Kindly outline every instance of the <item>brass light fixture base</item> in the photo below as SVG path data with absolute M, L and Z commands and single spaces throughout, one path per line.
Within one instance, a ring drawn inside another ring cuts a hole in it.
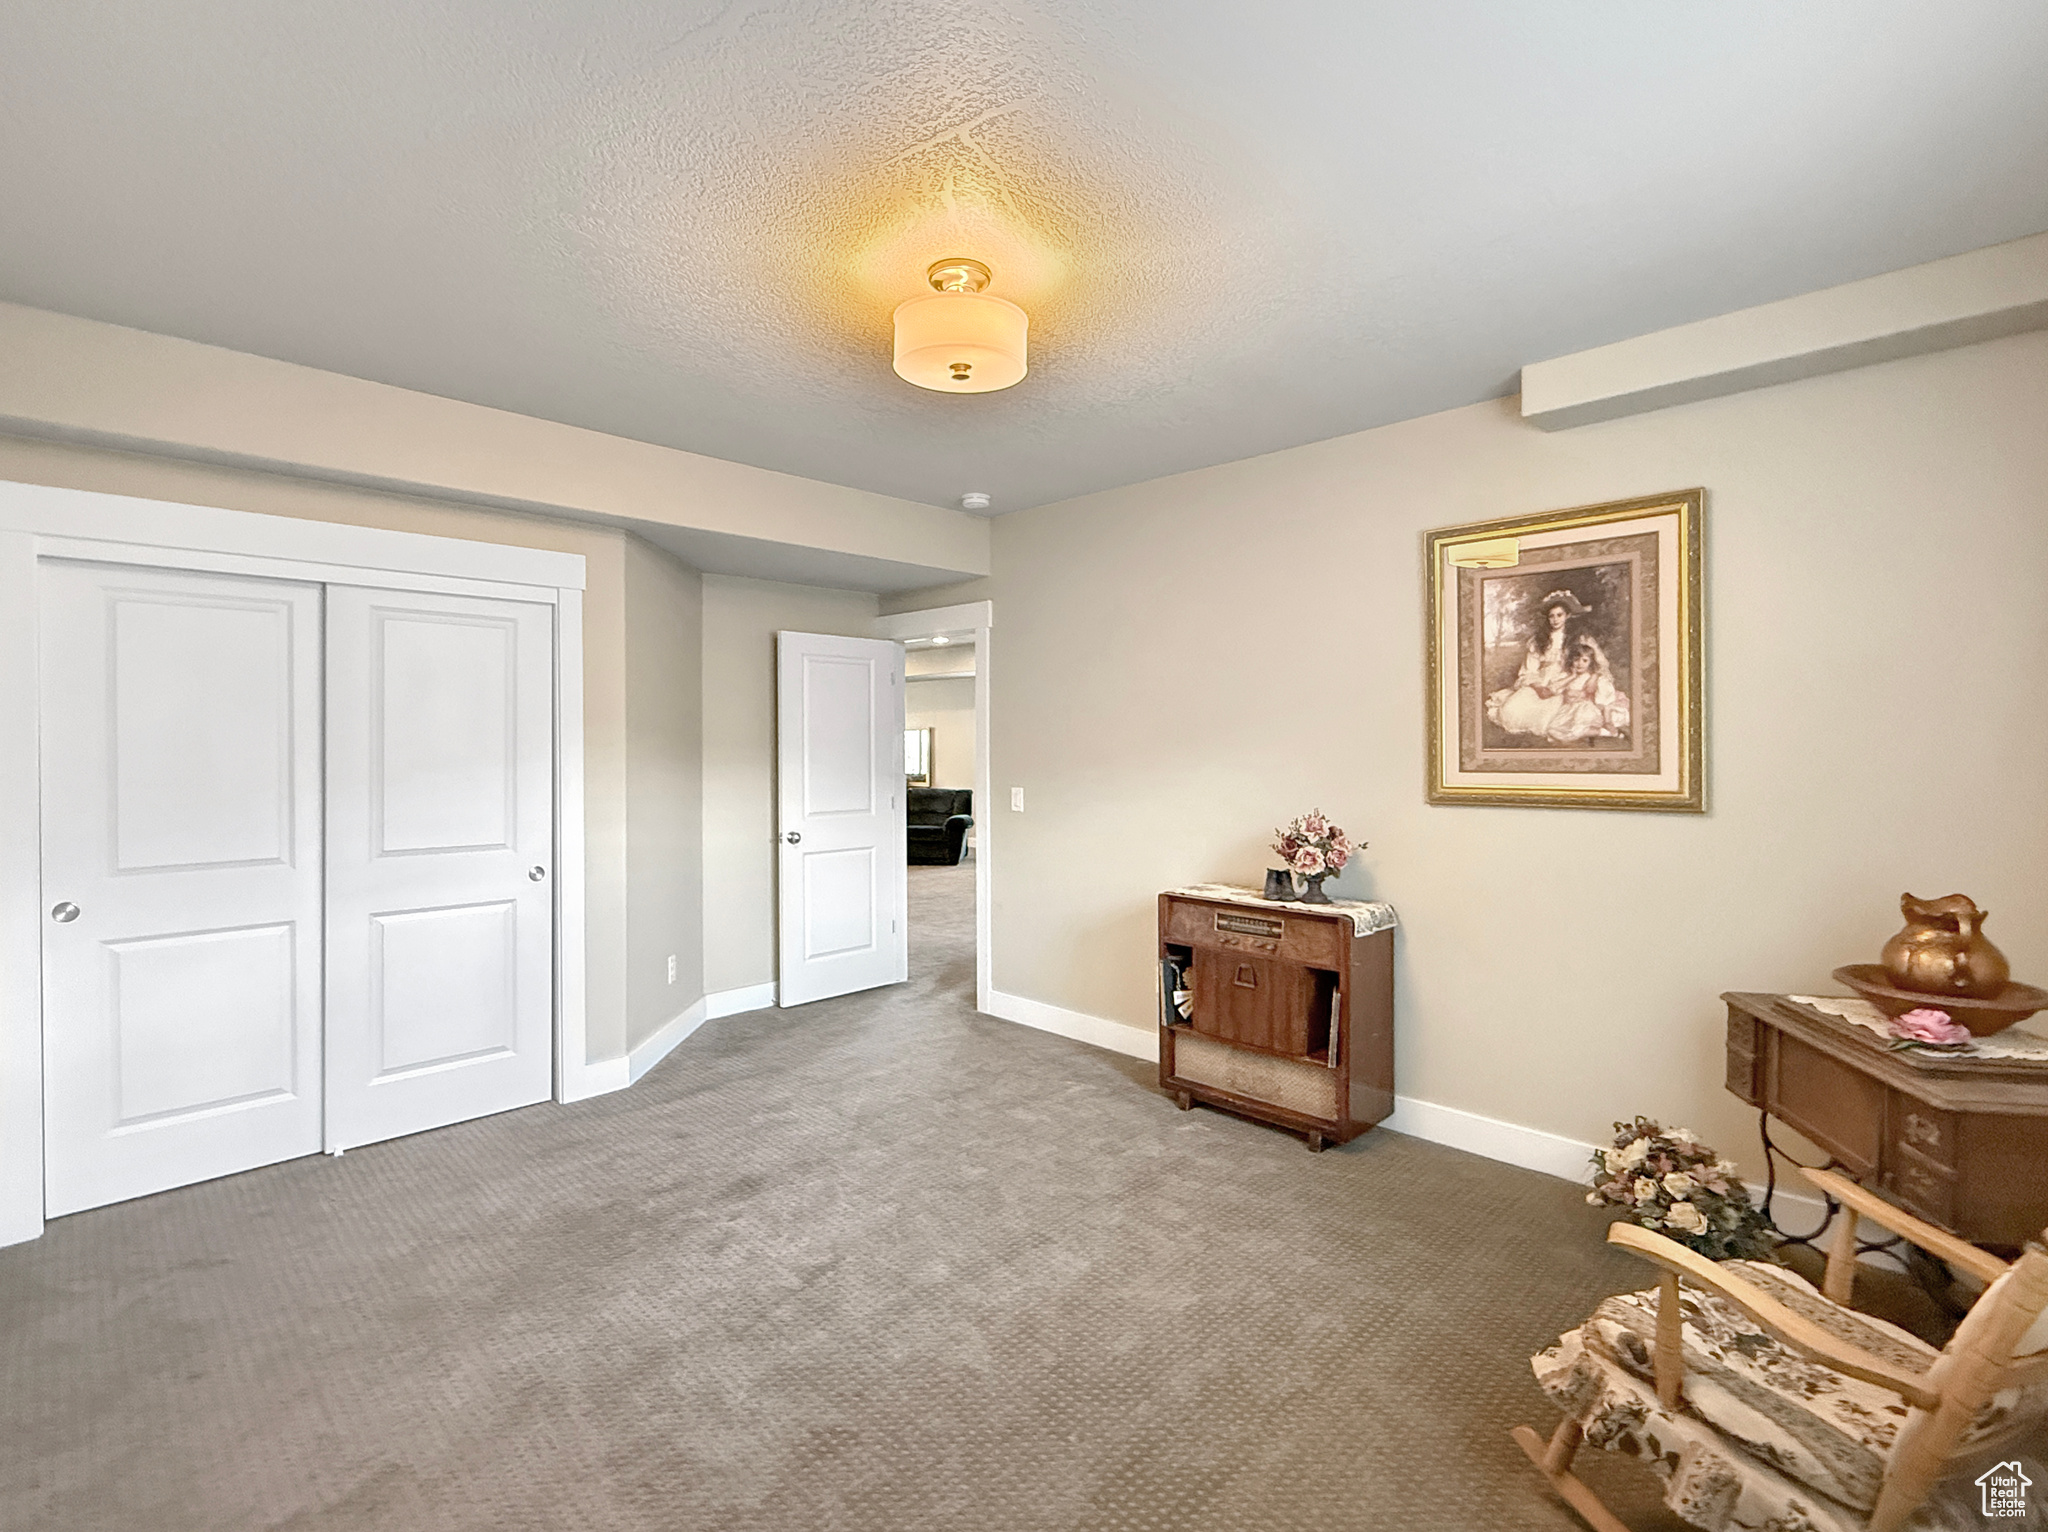
M 930 284 L 936 291 L 978 293 L 987 287 L 991 279 L 990 269 L 983 263 L 970 258 L 954 257 L 935 262 L 928 270 L 927 275 Z

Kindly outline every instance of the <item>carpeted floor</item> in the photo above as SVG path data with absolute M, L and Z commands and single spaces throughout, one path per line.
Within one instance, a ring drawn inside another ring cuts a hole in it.
M 913 868 L 913 980 L 897 989 L 710 1023 L 632 1090 L 568 1108 L 542 1106 L 348 1154 L 298 1162 L 58 1221 L 40 1242 L 0 1252 L 0 1527 L 84 1532 L 232 1532 L 255 1528 L 539 1532 L 1343 1532 L 1347 1529 L 1575 1528 L 1504 1435 L 1511 1423 L 1552 1424 L 1525 1357 L 1644 1272 L 1601 1245 L 1602 1220 L 1569 1184 L 1381 1132 L 1316 1157 L 1296 1138 L 1208 1111 L 1176 1112 L 1137 1063 L 973 1013 L 972 869 Z M 1587 1472 L 1640 1532 L 1671 1528 L 1637 1466 L 1588 1453 Z

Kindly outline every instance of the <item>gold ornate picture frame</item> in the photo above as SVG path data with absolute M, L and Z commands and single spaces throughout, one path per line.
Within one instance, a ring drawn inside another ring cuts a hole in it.
M 1425 533 L 1429 736 L 1427 798 L 1438 803 L 1704 813 L 1703 622 L 1703 489 L 1691 490 L 1441 529 Z

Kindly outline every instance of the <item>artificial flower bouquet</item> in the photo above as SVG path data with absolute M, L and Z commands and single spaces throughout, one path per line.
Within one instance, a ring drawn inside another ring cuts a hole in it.
M 1958 1052 L 1967 1050 L 1974 1039 L 1967 1028 L 1955 1022 L 1947 1012 L 1931 1008 L 1917 1008 L 1892 1018 L 1888 1026 L 1893 1038 L 1888 1047 L 1894 1050 L 1923 1049 L 1938 1052 Z
M 1295 874 L 1306 879 L 1339 873 L 1360 846 L 1355 845 L 1341 828 L 1332 824 L 1319 809 L 1295 818 L 1286 826 L 1276 830 L 1277 839 L 1272 848 Z
M 1762 1211 L 1753 1204 L 1732 1163 L 1704 1144 L 1687 1128 L 1664 1128 L 1658 1122 L 1638 1116 L 1632 1123 L 1618 1122 L 1612 1146 L 1595 1152 L 1592 1160 L 1594 1189 L 1586 1197 L 1590 1204 L 1625 1208 L 1631 1221 L 1670 1237 L 1711 1259 L 1773 1259 L 1773 1233 Z

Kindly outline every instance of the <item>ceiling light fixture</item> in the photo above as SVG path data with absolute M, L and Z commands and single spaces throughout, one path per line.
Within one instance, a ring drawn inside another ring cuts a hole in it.
M 1010 387 L 1025 377 L 1028 316 L 1016 305 L 983 292 L 991 280 L 990 268 L 978 261 L 958 256 L 934 263 L 926 273 L 934 294 L 905 301 L 894 312 L 894 370 L 909 383 L 930 390 L 953 393 L 983 393 Z
M 931 643 L 935 646 L 946 646 L 951 642 L 948 637 L 942 635 L 932 638 Z
M 1519 562 L 1519 539 L 1512 537 L 1473 541 L 1449 546 L 1446 551 L 1450 563 L 1456 566 L 1482 569 L 1516 567 Z

